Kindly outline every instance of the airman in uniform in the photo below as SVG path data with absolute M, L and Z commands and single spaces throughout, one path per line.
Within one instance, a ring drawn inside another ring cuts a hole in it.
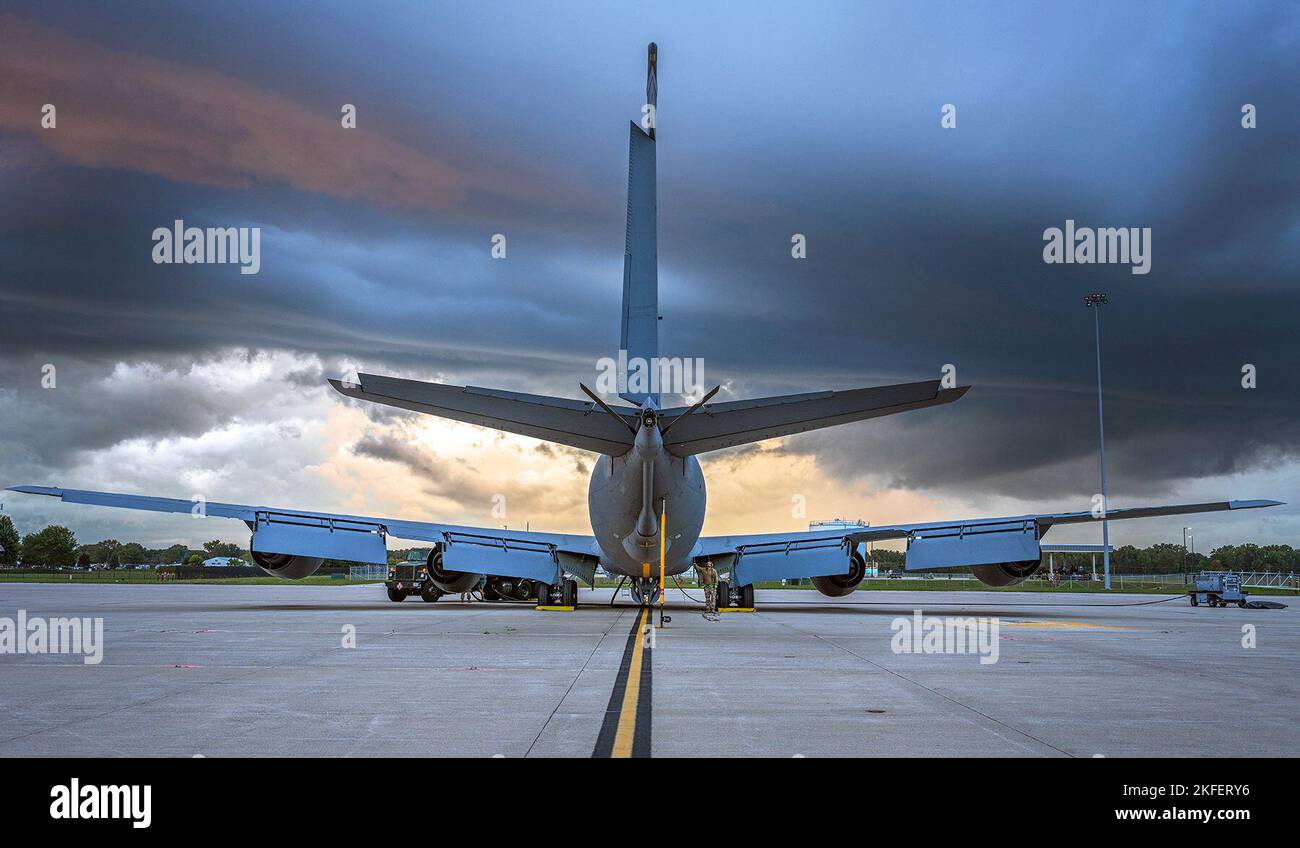
M 717 593 L 719 576 L 710 559 L 705 564 L 696 566 L 697 581 L 704 590 L 706 606 L 705 617 L 712 620 L 717 618 Z

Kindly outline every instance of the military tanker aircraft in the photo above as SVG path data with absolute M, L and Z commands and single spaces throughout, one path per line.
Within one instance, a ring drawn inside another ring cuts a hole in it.
M 274 577 L 303 578 L 315 572 L 325 558 L 386 564 L 387 537 L 432 542 L 426 570 L 441 593 L 463 592 L 481 583 L 492 597 L 572 606 L 577 596 L 577 578 L 593 586 L 598 568 L 631 581 L 632 595 L 642 604 L 656 601 L 663 575 L 675 577 L 707 558 L 727 577 L 718 592 L 721 606 L 752 607 L 755 582 L 806 577 L 825 595 L 839 597 L 853 592 L 867 573 L 863 549 L 868 541 L 901 540 L 906 544 L 906 572 L 967 567 L 985 584 L 997 587 L 1018 584 L 1040 569 L 1042 537 L 1055 525 L 1275 506 L 1276 500 L 1239 500 L 867 527 L 838 527 L 802 532 L 702 537 L 707 491 L 698 456 L 709 451 L 953 403 L 970 387 L 945 387 L 940 380 L 712 403 L 716 388 L 688 407 L 661 408 L 660 393 L 626 373 L 619 396 L 626 404 L 612 405 L 583 385 L 587 401 L 362 374 L 354 381 L 329 380 L 334 389 L 350 398 L 406 409 L 599 453 L 588 489 L 591 535 L 545 533 L 315 512 L 275 507 L 185 500 L 37 486 L 15 486 L 14 491 L 57 497 L 65 502 L 164 512 L 195 513 L 243 521 L 252 533 L 250 547 L 255 564 Z M 655 362 L 658 352 L 656 131 L 658 48 L 648 48 L 647 98 L 641 124 L 631 121 L 620 362 Z

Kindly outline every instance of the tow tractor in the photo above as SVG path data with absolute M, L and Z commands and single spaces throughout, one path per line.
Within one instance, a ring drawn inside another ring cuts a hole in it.
M 419 595 L 423 601 L 430 603 L 435 602 L 444 594 L 435 584 L 429 574 L 427 563 L 429 551 L 414 549 L 409 553 L 406 561 L 398 564 L 389 566 L 387 579 L 385 583 L 389 600 L 395 602 L 402 602 L 410 595 Z
M 1212 607 L 1224 607 L 1233 602 L 1243 609 L 1247 606 L 1247 592 L 1241 588 L 1241 575 L 1230 572 L 1207 572 L 1199 573 L 1195 578 L 1193 589 L 1188 592 L 1192 606 L 1197 606 L 1203 602 Z

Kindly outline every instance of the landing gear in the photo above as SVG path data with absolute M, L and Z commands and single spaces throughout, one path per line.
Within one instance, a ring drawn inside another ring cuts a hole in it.
M 730 581 L 720 580 L 717 586 L 717 605 L 719 610 L 726 608 L 753 609 L 754 605 L 754 588 L 752 584 L 741 586 L 735 586 Z
M 407 596 L 406 592 L 402 590 L 398 590 L 390 587 L 387 590 L 388 599 L 393 602 L 401 602 L 405 600 Z
M 558 606 L 576 606 L 577 600 L 577 580 L 567 579 L 562 581 L 558 587 L 538 582 L 537 587 L 537 594 L 538 606 L 549 606 L 558 602 Z
M 489 576 L 483 591 L 484 601 L 512 601 L 525 602 L 537 596 L 538 590 L 533 585 L 533 581 L 526 579 L 518 579 L 510 577 L 495 577 Z
M 652 606 L 658 603 L 660 592 L 657 579 L 651 578 L 637 578 L 632 581 L 630 590 L 634 601 L 640 606 Z

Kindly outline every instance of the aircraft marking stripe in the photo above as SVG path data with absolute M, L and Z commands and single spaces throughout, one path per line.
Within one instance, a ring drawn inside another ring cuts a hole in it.
M 649 607 L 640 609 L 640 614 L 635 617 L 598 739 L 592 754 L 592 758 L 612 758 L 649 757 L 651 737 L 651 685 L 652 651 L 646 649 L 644 635 L 650 612 Z

